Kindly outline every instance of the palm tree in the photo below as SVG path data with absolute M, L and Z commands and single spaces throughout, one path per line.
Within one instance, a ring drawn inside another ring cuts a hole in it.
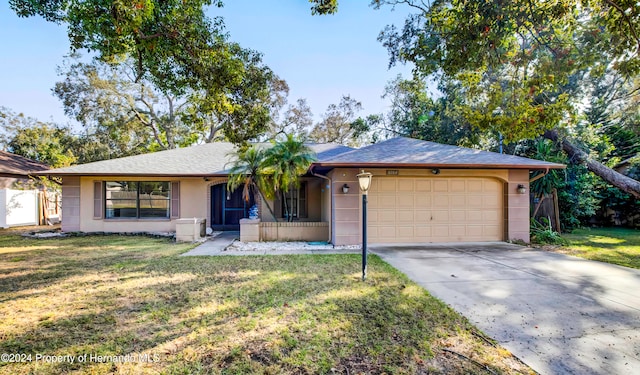
M 275 190 L 274 185 L 271 181 L 271 176 L 266 170 L 265 162 L 266 158 L 266 154 L 264 150 L 253 146 L 244 150 L 239 150 L 233 154 L 233 158 L 232 165 L 229 171 L 227 186 L 227 191 L 233 191 L 243 185 L 242 197 L 248 203 L 253 194 L 254 200 L 257 201 L 256 193 L 260 196 L 275 220 L 276 216 L 267 199 L 272 199 L 275 195 Z
M 299 177 L 307 172 L 308 168 L 316 159 L 316 155 L 303 141 L 295 139 L 293 135 L 288 135 L 286 139 L 275 143 L 271 148 L 266 151 L 265 165 L 269 171 L 274 190 L 282 192 L 285 212 L 288 221 L 292 221 L 294 215 L 290 215 L 285 194 L 292 189 L 300 187 Z

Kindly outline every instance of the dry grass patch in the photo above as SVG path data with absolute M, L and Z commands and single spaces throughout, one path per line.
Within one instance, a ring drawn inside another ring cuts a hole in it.
M 192 246 L 172 243 L 166 240 L 140 237 L 85 237 L 42 240 L 24 239 L 14 235 L 0 236 L 0 247 L 13 249 L 10 253 L 0 254 L 0 353 L 30 354 L 33 361 L 25 363 L 0 363 L 0 374 L 118 373 L 225 374 L 407 373 L 531 373 L 530 369 L 482 335 L 463 318 L 375 256 L 370 259 L 369 279 L 365 284 L 359 280 L 360 258 L 356 255 L 300 255 L 225 257 L 177 257 Z M 36 354 L 68 356 L 77 360 L 54 363 L 35 362 Z M 78 363 L 77 358 L 89 355 L 87 363 Z

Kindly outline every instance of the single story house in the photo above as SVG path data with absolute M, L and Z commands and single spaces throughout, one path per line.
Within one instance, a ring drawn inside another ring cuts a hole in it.
M 358 149 L 332 144 L 309 144 L 318 157 L 302 180 L 300 188 L 289 193 L 287 201 L 294 220 L 287 224 L 283 204 L 278 200 L 270 202 L 276 213 L 275 220 L 266 209 L 259 209 L 261 240 L 279 239 L 322 240 L 338 245 L 361 244 L 362 200 L 356 175 L 363 170 L 373 174 L 368 200 L 368 243 L 400 243 L 529 240 L 529 180 L 531 171 L 564 168 L 563 165 L 525 158 L 399 137 Z M 63 231 L 101 232 L 174 231 L 179 218 L 206 218 L 207 225 L 215 229 L 238 229 L 240 219 L 247 217 L 250 204 L 242 200 L 241 191 L 227 192 L 226 184 L 230 158 L 235 146 L 228 143 L 212 143 L 73 166 L 47 171 L 48 175 L 61 177 L 64 215 L 62 226 Z

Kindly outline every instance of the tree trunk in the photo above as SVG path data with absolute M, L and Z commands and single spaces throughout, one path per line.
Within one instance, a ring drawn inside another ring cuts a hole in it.
M 579 148 L 571 143 L 566 139 L 559 140 L 559 136 L 556 130 L 549 130 L 544 133 L 544 137 L 555 142 L 560 142 L 563 150 L 571 159 L 579 163 L 584 163 L 590 171 L 597 175 L 610 184 L 632 195 L 637 198 L 640 198 L 640 181 L 637 181 L 618 172 L 590 158 L 589 155 Z

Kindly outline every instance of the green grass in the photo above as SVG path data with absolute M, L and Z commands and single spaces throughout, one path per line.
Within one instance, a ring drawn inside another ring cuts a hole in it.
M 580 257 L 587 259 L 594 260 L 640 269 L 640 230 L 617 228 L 600 228 L 596 229 L 578 229 L 569 234 L 563 235 L 564 238 L 569 241 L 569 245 L 561 247 L 556 250 L 563 253 Z
M 145 374 L 261 374 L 372 373 L 406 374 L 423 373 L 531 373 L 530 369 L 481 334 L 463 318 L 374 255 L 370 260 L 369 280 L 364 284 L 359 278 L 360 257 L 356 255 L 296 255 L 231 257 L 177 257 L 193 245 L 171 243 L 166 240 L 141 237 L 97 236 L 41 240 L 28 239 L 0 233 L 0 352 L 32 355 L 28 363 L 0 363 L 0 374 L 101 374 L 110 373 Z M 85 363 L 35 361 L 37 354 L 80 357 L 87 355 Z M 118 363 L 105 356 L 123 356 Z

